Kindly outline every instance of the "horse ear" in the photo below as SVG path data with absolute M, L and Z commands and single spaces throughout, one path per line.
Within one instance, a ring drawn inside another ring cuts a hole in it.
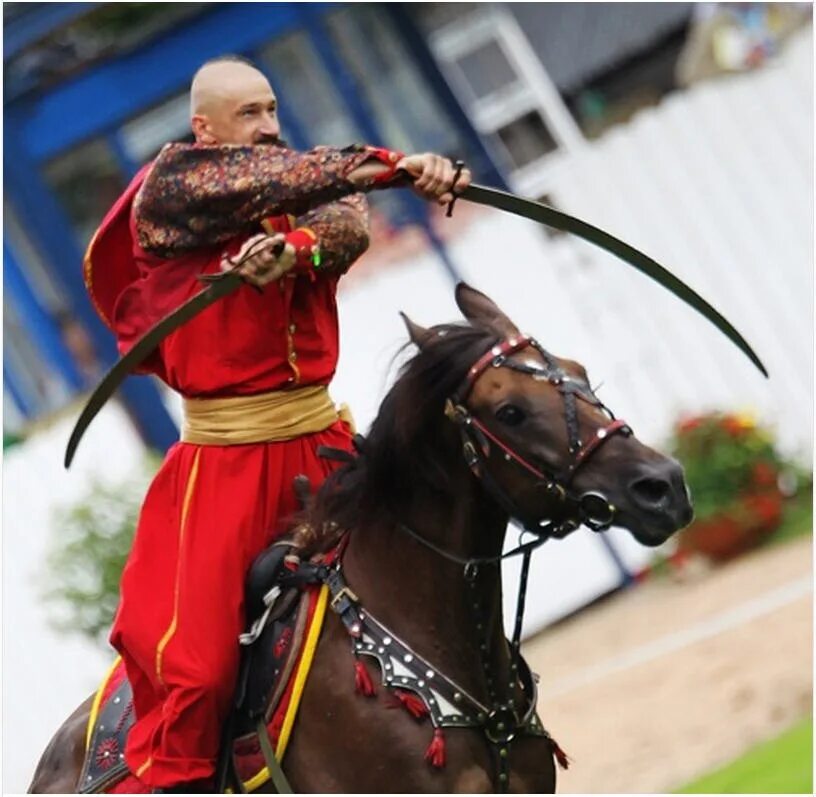
M 433 336 L 433 332 L 421 326 L 413 321 L 404 313 L 400 311 L 400 315 L 407 329 L 410 339 L 418 348 L 422 349 L 429 341 Z
M 465 283 L 461 282 L 456 285 L 455 294 L 456 303 L 467 320 L 479 322 L 488 326 L 507 338 L 521 334 L 514 324 L 489 297 Z

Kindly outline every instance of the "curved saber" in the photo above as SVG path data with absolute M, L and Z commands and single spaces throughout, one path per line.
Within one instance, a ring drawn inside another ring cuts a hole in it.
M 652 278 L 694 308 L 712 323 L 742 351 L 767 378 L 767 370 L 751 347 L 730 322 L 693 290 L 650 257 L 608 233 L 588 223 L 535 201 L 523 198 L 492 188 L 472 184 L 459 195 L 461 199 L 507 212 L 575 235 L 613 254 Z M 86 404 L 73 430 L 66 449 L 64 463 L 66 468 L 70 466 L 77 447 L 89 424 L 124 379 L 144 361 L 165 337 L 215 302 L 235 291 L 243 282 L 236 273 L 225 273 L 205 279 L 209 285 L 153 326 L 137 342 L 111 369 L 97 387 Z
M 210 284 L 204 288 L 150 328 L 134 345 L 108 372 L 96 388 L 84 407 L 68 441 L 64 459 L 65 469 L 70 466 L 79 443 L 85 431 L 93 419 L 126 377 L 132 372 L 153 352 L 160 342 L 172 332 L 218 300 L 234 292 L 243 282 L 239 274 L 233 273 L 226 273 L 215 279 L 206 280 Z
M 575 235 L 611 253 L 653 279 L 703 315 L 743 352 L 767 379 L 769 373 L 750 345 L 729 321 L 696 292 L 653 259 L 617 238 L 588 223 L 535 201 L 523 198 L 492 188 L 473 184 L 459 194 L 462 199 L 504 211 Z

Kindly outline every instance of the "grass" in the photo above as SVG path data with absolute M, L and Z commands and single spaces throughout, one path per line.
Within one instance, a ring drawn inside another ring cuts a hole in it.
M 680 789 L 676 793 L 751 794 L 813 794 L 813 745 L 812 718 L 808 718 L 773 740 L 756 746 L 747 753 L 726 766 L 707 775 Z

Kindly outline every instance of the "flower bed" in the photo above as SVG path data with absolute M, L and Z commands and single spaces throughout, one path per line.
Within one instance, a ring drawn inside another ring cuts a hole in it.
M 756 546 L 777 529 L 783 516 L 784 493 L 789 467 L 776 452 L 771 434 L 746 415 L 711 413 L 683 420 L 676 425 L 673 442 L 673 453 L 684 465 L 695 508 L 695 521 L 678 536 L 678 551 L 682 553 L 699 553 L 714 561 L 726 560 Z

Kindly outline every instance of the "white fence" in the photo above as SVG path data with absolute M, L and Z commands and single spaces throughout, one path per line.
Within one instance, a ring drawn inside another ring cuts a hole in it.
M 719 79 L 676 94 L 563 161 L 555 177 L 554 200 L 565 210 L 601 226 L 655 257 L 715 305 L 753 345 L 772 375 L 768 381 L 712 325 L 646 277 L 595 248 L 568 236 L 550 240 L 532 223 L 485 211 L 449 249 L 466 280 L 490 294 L 525 330 L 534 333 L 549 350 L 583 361 L 606 404 L 632 423 L 641 440 L 660 447 L 678 415 L 712 409 L 751 411 L 777 432 L 783 450 L 807 463 L 812 453 L 813 319 L 812 75 L 810 30 L 789 45 L 780 60 L 757 72 Z M 432 253 L 377 272 L 341 293 L 343 352 L 334 391 L 338 398 L 349 400 L 363 430 L 370 421 L 385 390 L 385 372 L 405 334 L 396 312 L 401 308 L 425 325 L 457 318 L 449 284 Z M 527 634 L 618 583 L 618 573 L 592 534 L 582 530 L 565 541 L 546 546 L 533 563 Z M 643 565 L 652 555 L 619 529 L 610 534 L 631 569 Z

